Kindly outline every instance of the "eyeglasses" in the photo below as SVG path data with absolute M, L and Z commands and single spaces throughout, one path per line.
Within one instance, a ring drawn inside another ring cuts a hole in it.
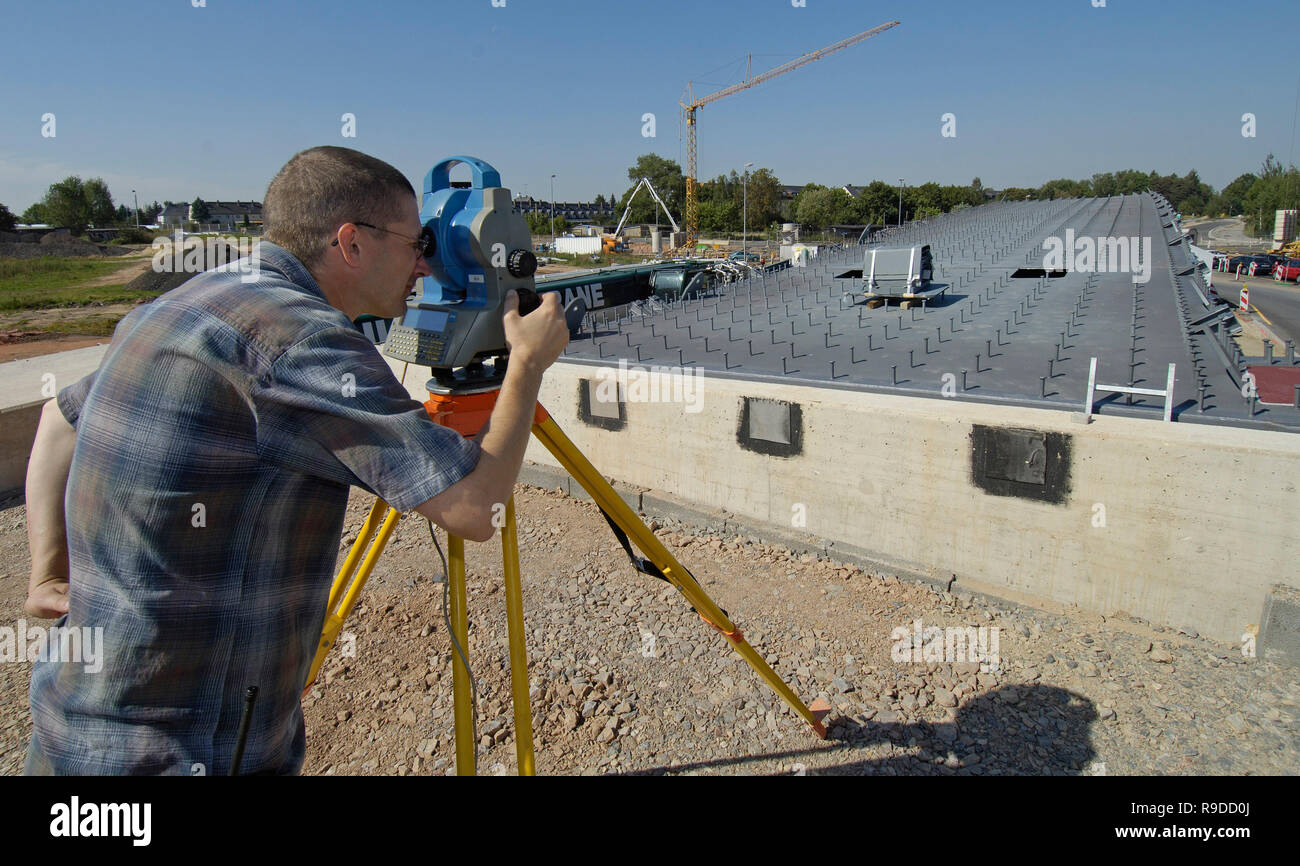
M 361 221 L 354 221 L 354 225 L 360 226 L 395 235 L 404 239 L 414 252 L 426 258 L 432 258 L 436 251 L 436 239 L 431 229 L 427 226 L 422 230 L 418 239 L 412 239 L 406 235 Z M 330 246 L 337 246 L 339 240 L 335 237 Z

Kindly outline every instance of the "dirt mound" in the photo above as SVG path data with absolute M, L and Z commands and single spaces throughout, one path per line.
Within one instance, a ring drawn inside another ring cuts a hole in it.
M 166 271 L 156 272 L 150 269 L 126 284 L 125 289 L 133 290 L 165 292 L 178 287 L 188 281 L 194 274 L 181 271 L 173 272 Z
M 187 253 L 177 253 L 172 263 L 174 270 L 154 271 L 152 268 L 126 284 L 126 289 L 165 292 L 178 287 L 186 282 L 198 273 L 192 269 L 184 270 Z M 215 268 L 242 258 L 238 247 L 232 244 L 223 244 L 211 250 L 204 249 L 202 262 L 204 269 L 210 260 Z
M 35 258 L 43 256 L 68 257 L 119 256 L 134 252 L 132 248 L 116 245 L 103 245 L 77 239 L 67 241 L 46 243 L 43 239 L 40 243 L 22 242 L 0 242 L 0 258 Z

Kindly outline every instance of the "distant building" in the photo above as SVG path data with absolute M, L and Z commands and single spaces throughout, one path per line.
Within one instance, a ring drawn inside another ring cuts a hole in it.
M 804 186 L 782 185 L 780 187 L 782 198 L 788 200 L 795 198 L 804 188 Z M 864 191 L 866 187 L 848 184 L 837 187 L 848 194 L 851 198 L 857 198 L 860 193 Z M 829 187 L 834 190 L 836 187 Z
M 258 202 L 224 201 L 205 202 L 208 209 L 208 218 L 203 221 L 202 228 L 209 230 L 232 231 L 242 228 L 245 224 L 245 217 L 250 227 L 261 227 L 263 222 L 262 203 Z M 167 205 L 159 215 L 157 224 L 166 228 L 183 228 L 186 222 L 196 222 L 193 217 L 191 204 L 180 203 Z
M 593 202 L 554 202 L 554 213 L 556 217 L 564 217 L 569 223 L 586 222 L 601 222 L 614 216 L 614 203 L 597 204 Z M 526 195 L 514 196 L 513 204 L 522 213 L 540 213 L 549 216 L 551 212 L 551 202 L 538 200 Z
M 254 227 L 260 227 L 263 221 L 262 210 L 262 204 L 258 202 L 218 202 L 207 202 L 209 217 L 204 223 L 214 223 L 220 226 L 222 230 L 233 230 L 247 224 Z
M 182 228 L 184 223 L 188 220 L 189 208 L 189 204 L 170 204 L 164 207 L 158 217 L 158 224 L 165 228 Z

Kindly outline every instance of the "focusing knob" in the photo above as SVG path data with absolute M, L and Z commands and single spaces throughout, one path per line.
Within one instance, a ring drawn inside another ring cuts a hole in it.
M 537 269 L 537 257 L 529 250 L 515 250 L 508 256 L 507 267 L 510 274 L 517 278 L 524 278 L 533 276 Z

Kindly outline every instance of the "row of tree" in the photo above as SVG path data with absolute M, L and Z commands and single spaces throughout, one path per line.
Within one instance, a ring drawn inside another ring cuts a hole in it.
M 1130 194 L 1151 189 L 1163 195 L 1184 215 L 1198 214 L 1211 216 L 1244 215 L 1246 232 L 1271 238 L 1277 210 L 1300 208 L 1300 173 L 1294 165 L 1286 168 L 1270 153 L 1257 173 L 1247 173 L 1240 175 L 1218 192 L 1201 181 L 1195 169 L 1181 177 L 1133 170 L 1096 174 L 1089 180 L 1060 179 L 1049 181 L 1037 189 L 1009 188 L 1000 194 L 1001 199 L 1046 199 Z
M 844 189 L 808 183 L 791 202 L 784 199 L 781 181 L 766 167 L 744 174 L 732 173 L 700 183 L 697 195 L 700 230 L 712 233 L 740 232 L 744 226 L 757 232 L 782 221 L 794 221 L 817 231 L 836 224 L 895 224 L 900 216 L 899 187 L 876 179 L 851 197 Z M 1164 195 L 1182 214 L 1247 215 L 1246 229 L 1258 236 L 1271 236 L 1276 210 L 1300 207 L 1300 173 L 1294 165 L 1286 169 L 1270 153 L 1258 173 L 1244 173 L 1217 192 L 1201 181 L 1195 169 L 1182 176 L 1128 170 L 1095 174 L 1086 180 L 1055 179 L 1035 188 L 1008 188 L 998 193 L 998 199 L 1013 200 L 1121 195 L 1154 190 Z M 22 213 L 21 222 L 64 226 L 79 234 L 89 226 L 133 225 L 138 217 L 124 204 L 116 205 L 103 178 L 70 177 L 51 185 L 43 199 Z M 620 217 L 642 177 L 649 180 L 674 216 L 680 218 L 685 205 L 686 179 L 679 164 L 655 154 L 644 154 L 627 173 L 632 185 L 619 198 L 596 195 L 596 204 L 613 203 Z M 968 186 L 942 185 L 932 182 L 903 188 L 901 202 L 902 219 L 920 219 L 983 203 L 986 194 L 978 176 Z M 636 197 L 628 220 L 633 223 L 661 222 L 658 205 L 644 192 Z M 138 218 L 141 225 L 153 223 L 169 202 L 155 202 L 140 208 Z M 549 214 L 527 214 L 534 234 L 550 233 Z M 207 204 L 197 197 L 191 206 L 191 217 L 200 224 L 209 217 Z M 10 230 L 18 220 L 0 203 L 0 230 Z M 557 216 L 554 229 L 558 234 L 569 228 L 566 220 Z
M 746 176 L 736 173 L 701 182 L 697 192 L 699 226 L 703 232 L 739 232 L 746 223 L 751 230 L 767 228 L 780 221 L 794 221 L 817 231 L 836 224 L 895 224 L 902 219 L 920 219 L 983 203 L 987 194 L 979 177 L 966 186 L 927 183 L 903 187 L 900 204 L 899 187 L 876 179 L 852 196 L 843 189 L 808 183 L 792 201 L 784 199 L 781 181 L 767 168 L 758 168 Z M 1183 214 L 1246 215 L 1246 229 L 1260 236 L 1271 236 L 1276 210 L 1300 208 L 1300 173 L 1294 165 L 1286 169 L 1270 153 L 1258 173 L 1244 173 L 1218 192 L 1201 180 L 1195 169 L 1182 176 L 1130 170 L 1094 174 L 1089 180 L 1053 179 L 1036 188 L 1007 188 L 995 197 L 1002 200 L 1049 199 L 1130 194 L 1153 190 L 1163 195 Z M 641 155 L 627 173 L 632 184 L 617 201 L 616 212 L 621 214 L 641 177 L 648 178 L 676 217 L 684 209 L 686 180 L 679 164 L 654 154 Z M 632 205 L 631 222 L 655 222 L 657 205 L 643 193 Z
M 51 185 L 42 200 L 32 205 L 17 219 L 5 205 L 0 204 L 0 230 L 11 230 L 18 221 L 27 224 L 45 224 L 68 228 L 75 234 L 81 234 L 89 227 L 121 227 L 153 224 L 164 209 L 174 203 L 170 200 L 160 203 L 156 201 L 139 207 L 139 213 L 124 203 L 115 205 L 107 185 L 102 178 L 91 178 L 84 181 L 78 176 L 71 176 Z M 210 218 L 209 206 L 200 198 L 196 198 L 190 208 L 190 215 L 195 222 L 202 223 Z M 245 215 L 245 226 L 249 222 Z
M 75 234 L 81 234 L 88 226 L 105 227 L 136 225 L 137 217 L 141 225 L 153 223 L 169 201 L 161 204 L 156 202 L 140 207 L 138 217 L 133 209 L 124 203 L 115 205 L 109 188 L 102 178 L 91 178 L 84 181 L 78 176 L 71 176 L 51 185 L 42 200 L 28 207 L 17 220 L 5 205 L 0 204 L 0 230 L 10 230 L 19 221 L 28 224 L 46 224 L 68 228 Z

